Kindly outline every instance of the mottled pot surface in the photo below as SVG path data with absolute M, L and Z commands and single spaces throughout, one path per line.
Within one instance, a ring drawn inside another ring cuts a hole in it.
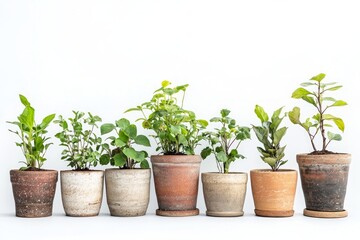
M 255 213 L 257 216 L 274 217 L 288 217 L 293 216 L 294 212 L 293 208 L 295 196 L 297 181 L 297 171 L 289 169 L 281 169 L 277 171 L 273 171 L 268 169 L 255 169 L 250 171 L 251 186 L 252 190 L 254 203 L 255 207 Z
M 152 155 L 151 159 L 154 177 L 155 188 L 159 209 L 156 211 L 157 215 L 166 216 L 185 216 L 196 215 L 200 212 L 196 208 L 200 167 L 202 159 L 199 155 Z M 170 211 L 172 212 L 165 212 Z
M 44 217 L 52 215 L 53 201 L 55 193 L 57 180 L 58 180 L 58 172 L 55 170 L 27 171 L 11 170 L 10 175 L 15 203 L 16 211 L 16 216 L 21 217 Z
M 298 162 L 302 185 L 306 206 L 307 212 L 317 211 L 328 212 L 339 212 L 344 211 L 344 201 L 346 192 L 349 168 L 351 160 L 351 154 L 329 154 L 319 155 L 299 154 L 296 156 Z
M 107 201 L 109 208 L 111 216 L 120 216 L 124 217 L 139 216 L 145 215 L 148 207 L 150 195 L 150 187 L 151 169 L 126 169 L 113 168 L 105 170 L 105 181 Z
M 231 217 L 241 216 L 244 214 L 243 209 L 244 201 L 245 201 L 247 178 L 248 180 L 247 173 L 236 172 L 227 174 L 219 173 L 202 173 L 201 176 L 203 188 L 203 192 L 206 206 L 207 210 L 206 213 L 208 216 Z
M 101 206 L 103 194 L 104 175 L 104 171 L 100 170 L 80 171 L 64 170 L 60 171 L 61 189 L 62 200 L 63 204 L 64 210 L 67 216 L 85 217 L 86 216 L 96 216 L 99 214 Z

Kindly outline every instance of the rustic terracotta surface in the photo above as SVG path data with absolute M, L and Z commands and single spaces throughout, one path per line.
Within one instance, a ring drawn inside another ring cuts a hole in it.
M 16 216 L 21 217 L 27 217 L 31 218 L 36 217 L 46 217 L 52 215 L 53 201 L 55 193 L 57 180 L 58 180 L 58 172 L 54 170 L 28 171 L 11 170 L 10 175 L 15 203 L 16 211 Z
M 260 169 L 250 170 L 250 175 L 252 192 L 255 208 L 255 213 L 257 216 L 274 217 L 288 217 L 293 216 L 294 213 L 293 208 L 297 182 L 297 171 L 293 170 L 284 169 L 276 171 L 266 170 Z
M 246 188 L 247 180 L 248 178 L 246 173 L 230 173 L 226 174 L 220 173 L 202 173 L 201 178 L 202 178 L 203 190 L 204 197 L 207 210 L 206 213 L 209 216 L 230 217 L 241 216 L 244 214 L 243 210 L 244 200 L 245 202 Z
M 304 209 L 303 213 L 305 216 L 319 218 L 341 218 L 346 217 L 348 216 L 348 212 L 346 210 L 334 212 L 316 211 L 315 211 Z
M 67 216 L 81 217 L 92 216 L 98 216 L 101 206 L 103 193 L 104 171 L 100 170 L 80 171 L 67 170 L 65 171 L 60 171 L 61 191 L 62 199 L 64 210 Z
M 153 169 L 155 188 L 159 208 L 156 212 L 157 215 L 166 216 L 184 216 L 197 215 L 200 213 L 196 208 L 198 189 L 200 166 L 202 160 L 200 156 L 196 155 L 152 155 L 151 160 Z M 165 211 L 172 211 L 171 214 Z
M 317 155 L 299 154 L 296 156 L 299 167 L 303 191 L 307 210 L 326 212 L 344 212 L 344 203 L 346 192 L 349 168 L 351 160 L 351 154 L 333 154 Z M 338 213 L 334 213 L 333 217 L 337 217 Z M 327 214 L 329 218 L 331 214 Z
M 149 202 L 150 190 L 150 185 L 151 169 L 122 169 L 115 168 L 111 169 L 105 169 L 105 181 L 107 202 L 110 212 L 111 216 L 121 216 L 125 217 L 134 216 L 140 216 L 145 215 L 148 207 Z

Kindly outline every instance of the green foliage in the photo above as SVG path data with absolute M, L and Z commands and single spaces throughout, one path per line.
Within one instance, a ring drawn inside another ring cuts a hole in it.
M 123 118 L 115 122 L 115 124 L 110 123 L 106 123 L 102 125 L 100 129 L 102 135 L 107 134 L 113 131 L 116 131 L 116 136 L 112 136 L 108 138 L 110 141 L 110 145 L 107 143 L 102 143 L 102 148 L 105 153 L 100 158 L 100 164 L 105 165 L 110 164 L 117 167 L 127 169 L 131 169 L 135 168 L 136 164 L 140 164 L 140 168 L 149 168 L 149 164 L 147 160 L 149 154 L 145 151 L 138 151 L 133 148 L 134 144 L 150 147 L 150 141 L 146 136 L 142 135 L 137 135 L 137 129 L 136 125 L 130 123 L 130 121 L 124 118 Z M 110 146 L 114 148 L 111 149 Z
M 46 143 L 51 138 L 44 136 L 48 133 L 46 129 L 55 117 L 55 114 L 52 114 L 45 117 L 40 124 L 36 124 L 35 119 L 35 110 L 25 96 L 19 94 L 20 101 L 25 107 L 22 113 L 17 117 L 18 121 L 6 122 L 17 126 L 19 130 L 13 130 L 9 129 L 9 131 L 16 134 L 20 138 L 20 142 L 16 142 L 16 145 L 20 147 L 25 157 L 26 161 L 22 162 L 27 166 L 20 168 L 20 170 L 36 169 L 40 169 L 46 160 L 45 155 L 47 150 L 52 143 Z
M 286 146 L 281 147 L 280 144 L 281 140 L 286 133 L 288 127 L 283 127 L 279 128 L 284 116 L 280 116 L 282 111 L 282 108 L 277 109 L 273 114 L 270 121 L 268 115 L 262 107 L 258 105 L 256 105 L 254 110 L 261 123 L 261 126 L 251 126 L 258 140 L 263 144 L 263 148 L 257 146 L 257 148 L 261 155 L 261 159 L 266 163 L 269 164 L 273 171 L 276 171 L 283 165 L 287 162 L 282 160 L 285 155 L 284 152 Z
M 99 151 L 102 143 L 102 139 L 95 134 L 93 130 L 98 127 L 96 123 L 101 122 L 101 118 L 98 116 L 94 116 L 90 113 L 85 117 L 85 113 L 77 111 L 73 111 L 74 117 L 66 120 L 60 115 L 56 121 L 53 122 L 57 123 L 61 128 L 63 130 L 55 135 L 60 141 L 60 146 L 66 147 L 62 152 L 62 157 L 61 159 L 69 162 L 68 166 L 72 167 L 76 170 L 89 170 L 93 166 L 97 165 L 101 154 Z
M 183 106 L 185 94 L 188 84 L 174 87 L 172 88 L 168 86 L 172 83 L 166 80 L 162 82 L 162 86 L 154 92 L 151 100 L 140 105 L 135 108 L 128 109 L 126 112 L 135 111 L 140 111 L 143 116 L 137 120 L 142 121 L 142 126 L 146 129 L 150 129 L 154 131 L 156 135 L 152 135 L 158 144 L 157 151 L 161 150 L 165 154 L 195 154 L 195 149 L 203 138 L 200 131 L 205 129 L 208 124 L 207 121 L 197 119 L 194 112 L 184 109 Z M 182 94 L 180 99 L 178 98 L 179 94 Z
M 348 104 L 342 100 L 336 100 L 334 97 L 324 96 L 331 91 L 335 91 L 343 87 L 335 82 L 326 83 L 323 81 L 326 75 L 321 73 L 311 78 L 308 82 L 301 83 L 301 87 L 296 89 L 292 94 L 292 98 L 301 99 L 312 105 L 315 109 L 316 113 L 312 117 L 308 117 L 304 122 L 300 120 L 300 107 L 294 107 L 292 111 L 290 111 L 288 115 L 291 122 L 299 125 L 306 131 L 310 139 L 314 152 L 322 152 L 326 153 L 328 145 L 332 141 L 340 141 L 342 138 L 340 134 L 330 132 L 325 129 L 336 126 L 342 133 L 345 129 L 345 125 L 342 119 L 327 113 L 327 110 L 334 107 L 344 106 Z M 322 147 L 321 151 L 316 148 L 315 139 L 320 133 L 322 140 Z
M 216 160 L 218 169 L 220 173 L 229 173 L 229 168 L 231 163 L 240 158 L 246 158 L 238 152 L 238 148 L 243 140 L 250 139 L 250 128 L 246 127 L 242 127 L 236 124 L 236 120 L 229 117 L 230 111 L 231 110 L 223 109 L 220 112 L 220 117 L 214 117 L 209 121 L 220 124 L 221 128 L 215 128 L 214 131 L 209 131 L 203 134 L 204 138 L 209 142 L 209 146 L 203 149 L 201 153 L 201 158 L 206 159 L 209 155 L 213 154 Z

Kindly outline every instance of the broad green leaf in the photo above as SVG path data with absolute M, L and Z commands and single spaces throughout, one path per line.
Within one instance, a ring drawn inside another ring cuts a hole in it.
M 315 106 L 316 106 L 316 103 L 313 97 L 309 96 L 303 96 L 302 99 L 311 104 Z
M 167 80 L 164 80 L 164 82 L 163 80 L 161 84 L 162 86 L 164 88 L 170 85 L 171 83 L 171 82 Z
M 309 86 L 316 85 L 316 83 L 308 82 L 304 82 L 300 84 L 301 86 L 305 87 Z
M 325 97 L 321 99 L 323 100 L 321 101 L 331 101 L 335 102 L 337 100 L 331 97 Z
M 334 102 L 331 106 L 331 107 L 336 106 L 344 106 L 348 104 L 344 101 L 342 100 L 338 100 Z
M 149 164 L 147 160 L 143 160 L 142 162 L 141 160 L 140 166 L 142 169 L 146 169 L 150 168 Z
M 175 135 L 175 136 L 181 134 L 181 127 L 179 126 L 171 126 L 170 129 L 171 133 Z
M 313 94 L 304 88 L 299 88 L 297 89 L 293 92 L 291 97 L 296 99 L 303 98 L 303 97 L 311 94 Z
M 99 160 L 101 165 L 108 165 L 110 161 L 110 157 L 109 154 L 105 154 L 101 156 Z
M 132 159 L 136 159 L 137 157 L 137 152 L 132 148 L 125 148 L 124 150 L 123 148 L 123 152 L 128 158 Z
M 42 121 L 41 126 L 42 128 L 46 128 L 51 122 L 55 117 L 55 114 L 53 114 L 46 116 Z
M 287 127 L 283 127 L 279 129 L 274 133 L 274 145 L 278 145 L 285 134 L 287 130 Z
M 217 117 L 214 117 L 210 119 L 210 122 L 221 122 L 221 118 Z
M 275 166 L 277 160 L 276 159 L 276 158 L 269 157 L 265 157 L 264 159 L 263 157 L 263 161 L 270 165 L 271 166 Z
M 257 147 L 257 149 L 260 153 L 261 154 L 265 157 L 269 157 L 272 155 L 268 153 L 262 148 L 261 147 Z
M 140 145 L 146 146 L 150 147 L 151 146 L 150 143 L 149 139 L 145 136 L 143 135 L 139 135 L 134 139 L 135 143 L 136 143 Z
M 300 124 L 300 108 L 298 107 L 294 107 L 292 111 L 290 111 L 288 115 L 290 120 L 293 124 Z
M 21 102 L 24 106 L 30 106 L 30 104 L 26 97 L 20 94 L 19 93 L 19 97 Z
M 121 131 L 120 130 L 118 139 L 125 143 L 127 143 L 129 141 L 129 137 L 123 132 L 125 131 Z
M 269 119 L 268 115 L 261 106 L 257 105 L 255 106 L 255 110 L 254 110 L 257 116 L 261 121 L 263 124 L 263 122 L 267 122 Z
M 116 138 L 118 139 L 115 139 L 115 146 L 120 147 L 120 148 L 126 145 L 125 141 L 124 143 L 120 138 Z
M 332 120 L 338 128 L 340 130 L 343 132 L 344 132 L 345 128 L 345 126 L 343 120 L 340 118 L 334 118 L 336 119 L 332 119 Z
M 35 109 L 30 106 L 26 106 L 22 113 L 19 117 L 19 121 L 23 124 L 27 126 L 28 128 L 32 129 L 34 125 L 34 119 Z
M 284 154 L 284 153 L 286 146 L 282 147 L 278 149 L 277 148 L 276 155 L 277 159 L 279 159 L 279 160 L 283 158 Z
M 205 120 L 199 119 L 201 120 L 197 120 L 200 125 L 205 128 L 206 127 L 208 126 L 208 122 Z
M 329 131 L 328 130 L 327 135 L 329 139 L 330 140 L 341 141 L 342 139 L 341 135 L 339 134 L 335 134 Z
M 130 121 L 124 118 L 119 119 L 121 120 L 116 121 L 116 126 L 124 130 L 125 129 L 130 125 Z
M 129 138 L 134 139 L 137 135 L 137 129 L 136 125 L 132 124 L 130 125 L 124 129 L 124 132 Z
M 216 158 L 218 162 L 226 162 L 228 159 L 226 154 L 224 153 L 226 152 L 221 151 L 216 153 Z
M 282 110 L 284 108 L 282 107 L 273 112 L 271 119 L 271 121 L 275 121 L 274 120 L 279 118 Z
M 326 74 L 322 73 L 321 73 L 317 75 L 312 77 L 310 80 L 314 80 L 318 82 L 320 82 L 325 78 Z
M 341 88 L 343 86 L 338 85 L 340 86 L 335 86 L 324 90 L 328 91 L 335 91 Z
M 115 154 L 114 157 L 114 165 L 120 167 L 124 166 L 126 162 L 126 160 L 123 155 L 118 153 L 119 154 Z
M 202 159 L 206 159 L 212 152 L 212 151 L 210 147 L 208 147 L 204 148 L 201 152 L 201 155 Z
M 182 135 L 178 135 L 178 139 L 180 145 L 181 144 L 184 146 L 188 146 L 189 145 L 187 140 L 185 136 L 181 134 Z
M 231 111 L 227 109 L 222 109 L 220 112 L 222 117 L 224 118 L 225 117 L 229 115 Z
M 101 135 L 103 135 L 109 133 L 115 129 L 115 125 L 111 123 L 106 123 L 102 125 L 101 125 L 100 129 Z

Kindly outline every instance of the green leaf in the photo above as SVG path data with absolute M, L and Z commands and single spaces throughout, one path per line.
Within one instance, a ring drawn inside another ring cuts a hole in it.
M 201 155 L 202 159 L 206 159 L 211 153 L 212 151 L 210 147 L 208 147 L 204 148 L 201 152 Z
M 124 130 L 125 129 L 129 126 L 130 126 L 130 121 L 124 118 L 119 119 L 121 120 L 116 121 L 116 126 Z
M 137 152 L 132 148 L 125 148 L 123 151 L 123 152 L 128 158 L 133 159 L 135 160 L 137 157 Z
M 221 151 L 219 152 L 217 152 L 216 155 L 216 159 L 220 162 L 226 162 L 228 159 L 226 154 L 224 153 L 226 152 Z
M 288 115 L 290 120 L 293 124 L 300 124 L 300 108 L 298 107 L 294 107 L 292 111 L 290 111 Z
M 222 109 L 220 112 L 222 117 L 224 118 L 225 117 L 229 115 L 231 111 L 227 109 Z
M 105 154 L 101 156 L 99 160 L 100 160 L 100 164 L 103 165 L 108 165 L 110 161 L 110 158 L 109 154 Z
M 171 133 L 175 135 L 175 136 L 181 134 L 181 127 L 179 126 L 171 126 L 170 129 Z
M 197 120 L 197 121 L 201 126 L 205 128 L 206 127 L 208 126 L 208 122 L 205 120 L 199 119 L 201 120 Z
M 270 157 L 266 157 L 262 159 L 264 160 L 263 161 L 270 165 L 271 167 L 275 166 L 275 165 L 277 161 L 277 159 L 275 158 Z
M 275 121 L 273 120 L 278 119 L 282 111 L 283 107 L 280 108 L 275 111 L 274 112 L 271 118 L 272 121 Z
M 341 88 L 343 86 L 338 85 L 340 86 L 336 86 L 326 89 L 326 91 L 335 91 Z
M 274 133 L 274 145 L 278 145 L 285 134 L 287 130 L 287 127 L 283 127 L 279 129 Z
M 51 122 L 55 117 L 55 114 L 53 114 L 46 116 L 42 121 L 41 126 L 42 128 L 46 128 Z
M 338 106 L 344 106 L 348 104 L 344 101 L 342 100 L 338 100 L 336 101 L 331 105 L 330 104 L 331 107 Z
M 114 157 L 114 165 L 120 167 L 124 166 L 126 162 L 126 160 L 123 155 L 118 153 L 119 154 L 115 154 Z
M 115 141 L 115 146 L 120 147 L 120 148 L 126 145 L 127 144 L 120 139 L 121 138 L 116 138 Z
M 267 122 L 269 119 L 268 115 L 261 106 L 257 105 L 255 106 L 255 110 L 254 110 L 257 116 L 261 121 L 263 124 L 263 122 Z
M 317 75 L 312 77 L 310 80 L 314 80 L 315 81 L 320 82 L 325 78 L 326 74 L 322 73 L 321 73 Z
M 106 123 L 102 125 L 101 125 L 100 129 L 101 135 L 103 135 L 109 133 L 115 129 L 115 125 L 111 123 Z
M 136 144 L 137 144 L 150 147 L 151 146 L 150 143 L 149 139 L 146 136 L 142 135 L 138 135 L 134 140 Z
M 179 137 L 178 138 L 179 144 L 182 144 L 184 146 L 188 146 L 188 142 L 185 136 L 181 134 L 177 136 Z
M 304 88 L 299 88 L 297 89 L 293 92 L 291 97 L 297 99 L 303 98 L 303 97 L 311 94 L 313 94 Z
M 335 102 L 337 100 L 331 97 L 325 97 L 321 99 L 323 100 L 321 101 L 331 101 Z
M 19 121 L 23 124 L 27 126 L 28 128 L 32 129 L 34 125 L 35 121 L 34 120 L 35 109 L 30 106 L 26 106 L 22 113 L 19 117 Z
M 334 116 L 330 114 L 324 114 L 323 117 L 324 120 L 330 120 L 334 122 L 340 131 L 344 132 L 345 127 L 344 123 L 342 119 Z
M 329 139 L 330 140 L 341 141 L 342 139 L 341 135 L 339 134 L 335 134 L 329 131 L 328 130 L 327 135 Z
M 136 138 L 137 134 L 137 130 L 136 125 L 132 124 L 128 126 L 124 131 L 124 132 L 129 138 L 134 139 Z
M 303 96 L 302 99 L 311 104 L 315 106 L 316 106 L 316 103 L 313 97 L 307 96 Z
M 162 86 L 164 88 L 170 85 L 171 83 L 171 82 L 167 80 L 164 80 L 164 82 L 163 80 L 161 84 Z
M 143 160 L 142 162 L 141 160 L 140 166 L 142 169 L 146 169 L 150 168 L 149 164 L 147 160 Z
M 26 97 L 20 94 L 19 93 L 19 97 L 22 104 L 27 107 L 28 106 L 30 106 L 30 104 Z
M 315 83 L 309 82 L 304 82 L 300 84 L 301 86 L 306 87 L 316 85 Z

